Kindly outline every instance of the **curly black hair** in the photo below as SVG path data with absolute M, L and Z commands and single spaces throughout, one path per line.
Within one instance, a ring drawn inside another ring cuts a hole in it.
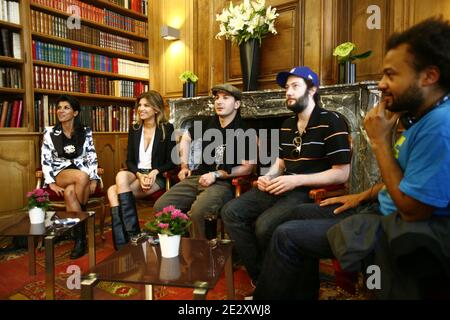
M 415 56 L 414 66 L 415 70 L 419 72 L 432 65 L 440 69 L 440 78 L 438 82 L 441 88 L 447 91 L 450 90 L 450 24 L 448 20 L 444 20 L 442 16 L 429 18 L 400 33 L 395 33 L 389 37 L 386 48 L 388 51 L 395 48 L 402 44 L 408 44 L 410 53 Z

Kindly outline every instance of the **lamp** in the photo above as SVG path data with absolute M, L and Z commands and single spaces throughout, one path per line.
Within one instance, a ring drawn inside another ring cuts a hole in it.
M 180 32 L 179 29 L 174 28 L 167 25 L 163 25 L 160 29 L 160 33 L 161 37 L 167 40 L 178 40 L 180 36 Z

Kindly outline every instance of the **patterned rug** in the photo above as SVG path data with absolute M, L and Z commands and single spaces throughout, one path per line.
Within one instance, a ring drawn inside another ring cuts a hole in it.
M 45 276 L 44 271 L 45 257 L 43 249 L 38 250 L 36 257 L 37 265 L 36 270 L 38 275 L 32 276 L 28 274 L 28 255 L 26 250 L 18 250 L 0 255 L 0 299 L 21 300 L 45 300 Z M 76 300 L 80 298 L 80 290 L 70 288 L 67 284 L 69 275 L 68 267 L 72 265 L 78 265 L 83 273 L 88 270 L 88 255 L 76 260 L 70 260 L 69 256 L 74 242 L 66 240 L 55 244 L 55 294 L 57 300 Z M 141 300 L 145 298 L 144 285 L 134 285 L 116 282 L 99 282 L 94 291 L 94 298 L 100 300 Z M 364 295 L 351 295 L 337 288 L 334 282 L 334 270 L 329 260 L 323 260 L 320 267 L 321 277 L 320 300 L 364 299 Z M 160 286 L 154 286 L 154 300 L 191 300 L 193 296 L 193 290 L 188 288 L 180 288 Z M 242 300 L 246 297 L 251 295 L 253 291 L 250 280 L 244 267 L 240 267 L 234 273 L 234 280 L 237 300 Z M 96 236 L 96 257 L 98 263 L 114 252 L 111 237 L 111 230 L 108 225 L 106 231 L 106 241 L 102 241 L 99 235 Z M 207 300 L 221 300 L 226 299 L 226 286 L 223 274 L 215 288 L 209 291 L 207 296 Z

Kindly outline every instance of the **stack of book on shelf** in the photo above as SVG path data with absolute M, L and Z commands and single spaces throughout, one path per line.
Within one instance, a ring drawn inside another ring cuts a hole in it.
M 22 79 L 21 70 L 17 68 L 9 67 L 0 67 L 0 87 L 11 88 L 22 88 Z
M 5 28 L 0 28 L 0 55 L 5 56 L 12 57 L 17 59 L 21 59 L 21 43 L 20 34 Z
M 134 108 L 129 106 L 115 106 L 111 105 L 107 106 L 90 106 L 82 105 L 80 112 L 80 119 L 82 124 L 91 128 L 96 132 L 127 132 L 131 123 L 135 117 L 134 112 L 135 114 Z M 53 126 L 57 123 L 57 104 L 54 102 L 49 102 L 49 99 L 47 95 L 43 95 L 40 99 L 35 100 L 34 112 L 35 118 L 34 117 L 35 128 L 42 132 L 44 127 Z
M 19 100 L 9 101 L 5 100 L 0 103 L 0 127 L 2 128 L 6 127 L 11 128 L 13 127 L 18 128 L 22 126 L 23 110 L 23 101 Z
M 20 24 L 20 19 L 19 4 L 18 0 L 0 0 L 0 20 L 9 22 L 11 23 Z

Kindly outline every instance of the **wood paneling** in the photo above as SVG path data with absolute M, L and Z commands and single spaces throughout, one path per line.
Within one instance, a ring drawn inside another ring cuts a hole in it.
M 384 55 L 386 42 L 389 34 L 390 26 L 389 4 L 393 1 L 383 0 L 353 0 L 351 3 L 351 41 L 357 45 L 357 53 L 361 53 L 372 49 L 372 55 L 365 59 L 359 60 L 355 60 L 357 71 L 357 81 L 375 79 L 379 79 L 381 76 L 381 68 Z M 381 23 L 381 29 L 368 29 L 367 25 L 367 21 L 370 15 L 367 12 L 367 8 L 371 5 L 377 5 L 381 10 L 381 15 L 380 19 Z
M 115 184 L 115 177 L 117 173 L 121 169 L 121 164 L 120 160 L 122 156 L 123 151 L 126 159 L 126 148 L 125 152 L 121 149 L 119 145 L 119 139 L 123 139 L 124 136 L 126 140 L 127 139 L 125 135 L 116 135 L 97 133 L 94 136 L 94 142 L 97 154 L 98 165 L 104 169 L 104 174 L 102 178 L 104 185 L 105 192 L 109 186 Z
M 37 151 L 36 146 L 38 137 L 4 136 L 0 138 L 0 167 L 2 172 L 0 176 L 0 214 L 5 211 L 23 208 L 26 204 L 26 193 L 34 189 L 35 185 L 35 179 L 34 174 L 36 167 Z

